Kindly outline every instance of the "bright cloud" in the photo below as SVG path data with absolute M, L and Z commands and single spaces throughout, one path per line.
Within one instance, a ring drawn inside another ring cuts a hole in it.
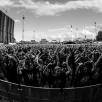
M 57 14 L 61 12 L 63 12 L 74 9 L 80 9 L 78 8 L 83 9 L 91 9 L 96 10 L 100 12 L 102 12 L 102 0 L 82 0 L 68 1 L 65 3 L 59 3 L 57 2 L 53 3 L 53 4 L 48 1 L 43 1 L 27 0 L 19 0 L 16 2 L 12 0 L 13 1 L 9 0 L 0 0 L 0 6 L 4 6 L 21 7 L 32 10 L 32 11 L 38 15 L 42 16 L 43 15 L 50 15 L 52 16 Z
M 68 11 L 69 10 L 82 8 L 89 9 L 96 9 L 100 11 L 102 11 L 102 6 L 101 8 L 102 2 L 101 0 L 84 0 L 70 1 L 67 2 L 62 4 L 60 3 L 56 3 L 52 4 L 48 1 L 43 2 L 39 1 L 38 2 L 34 2 L 31 0 L 20 0 L 21 5 L 26 8 L 29 9 L 35 10 L 33 11 L 38 15 L 52 15 L 52 16 L 58 13 Z
M 49 31 L 45 33 L 43 32 L 44 33 L 38 32 L 36 32 L 35 36 L 35 40 L 39 41 L 43 38 L 45 38 L 50 41 L 53 40 L 61 41 L 68 40 L 72 40 L 80 38 L 80 39 L 84 39 L 86 34 L 87 39 L 88 38 L 94 39 L 96 35 L 94 30 L 94 26 L 92 29 L 91 26 L 89 27 L 89 26 L 85 28 L 89 28 L 88 29 L 78 29 L 80 30 L 73 29 L 72 33 L 70 29 L 62 28 L 63 29 L 60 28 L 47 30 Z
M 1 7 L 6 6 L 10 6 L 14 4 L 14 2 L 10 0 L 0 0 L 0 5 Z
M 16 22 L 14 23 L 20 23 L 22 22 L 18 19 L 13 20 Z
M 65 28 L 58 28 L 54 29 L 48 29 L 48 32 L 52 32 L 59 31 L 67 31 L 67 29 Z
M 24 36 L 25 40 L 29 40 L 36 39 L 34 40 L 39 41 L 44 38 L 45 38 L 50 41 L 53 40 L 61 41 L 78 39 L 78 38 L 83 39 L 85 38 L 85 34 L 87 38 L 94 39 L 95 37 L 96 36 L 94 27 L 90 26 L 86 27 L 86 29 L 77 29 L 79 30 L 73 29 L 72 33 L 70 30 L 71 29 L 61 28 L 63 29 L 59 28 L 59 31 L 57 27 L 57 29 L 51 29 L 47 31 L 49 32 L 44 33 L 46 32 L 35 32 L 35 36 L 32 31 L 26 31 L 25 34 L 25 38 Z M 16 34 L 15 33 L 15 37 L 18 39 L 16 40 L 21 40 L 22 36 L 21 38 L 21 34 L 23 32 L 19 33 L 20 35 Z

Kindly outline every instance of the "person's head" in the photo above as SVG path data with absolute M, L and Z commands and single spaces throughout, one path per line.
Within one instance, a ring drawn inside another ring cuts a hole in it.
M 42 59 L 38 59 L 38 63 L 41 64 L 43 64 L 43 60 Z

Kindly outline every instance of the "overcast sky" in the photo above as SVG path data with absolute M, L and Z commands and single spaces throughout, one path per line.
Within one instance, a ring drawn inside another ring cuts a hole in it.
M 15 20 L 15 30 L 14 34 L 17 41 L 21 40 L 22 38 L 22 16 L 25 15 L 25 26 L 24 39 L 27 40 L 35 39 L 36 40 L 40 40 L 41 38 L 45 38 L 49 40 L 64 40 L 73 39 L 79 37 L 84 38 L 84 37 L 86 34 L 88 38 L 93 38 L 95 35 L 95 30 L 94 23 L 96 20 L 97 24 L 97 29 L 101 29 L 102 19 L 102 0 L 0 0 L 0 9 L 5 12 L 5 9 L 7 9 L 7 15 L 8 15 Z M 72 24 L 72 33 L 70 27 Z

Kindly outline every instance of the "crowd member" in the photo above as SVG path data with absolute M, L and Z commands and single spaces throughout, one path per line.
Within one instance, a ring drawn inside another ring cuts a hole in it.
M 70 46 L 72 45 L 65 46 L 59 45 L 61 46 L 51 45 L 52 46 L 44 45 L 39 46 L 27 45 L 16 45 L 14 46 L 5 46 L 5 48 L 1 48 L 0 51 L 0 78 L 4 80 L 7 80 L 14 83 L 23 84 L 30 86 L 43 87 L 58 88 L 71 87 L 86 86 L 94 84 L 102 83 L 102 74 L 101 65 L 102 63 L 101 46 L 97 46 L 79 45 L 81 46 L 76 45 Z

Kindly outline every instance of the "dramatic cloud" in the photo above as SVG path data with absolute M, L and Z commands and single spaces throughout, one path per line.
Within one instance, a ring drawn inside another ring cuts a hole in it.
M 33 12 L 34 12 L 38 15 L 52 15 L 52 16 L 57 14 L 61 12 L 63 12 L 74 9 L 74 10 L 77 9 L 81 8 L 82 9 L 91 9 L 95 10 L 93 9 L 100 11 L 101 13 L 102 9 L 102 5 L 101 7 L 102 3 L 102 0 L 80 0 L 72 1 L 68 1 L 65 3 L 60 3 L 56 2 L 58 3 L 53 3 L 53 4 L 48 1 L 43 2 L 39 1 L 37 3 L 37 1 L 35 2 L 31 0 L 20 0 L 19 2 L 21 3 L 22 7 L 26 7 L 25 8 L 33 10 Z
M 48 1 L 39 1 L 35 0 L 37 1 L 33 0 L 20 0 L 16 1 L 16 0 L 15 1 L 11 0 L 0 0 L 0 6 L 4 6 L 17 7 L 22 7 L 28 9 L 29 9 L 38 15 L 50 15 L 52 16 L 57 14 L 61 12 L 63 12 L 74 9 L 74 10 L 79 9 L 91 9 L 96 10 L 100 12 L 102 12 L 102 0 L 82 0 L 68 1 L 63 3 L 56 1 L 58 2 L 52 3 Z

